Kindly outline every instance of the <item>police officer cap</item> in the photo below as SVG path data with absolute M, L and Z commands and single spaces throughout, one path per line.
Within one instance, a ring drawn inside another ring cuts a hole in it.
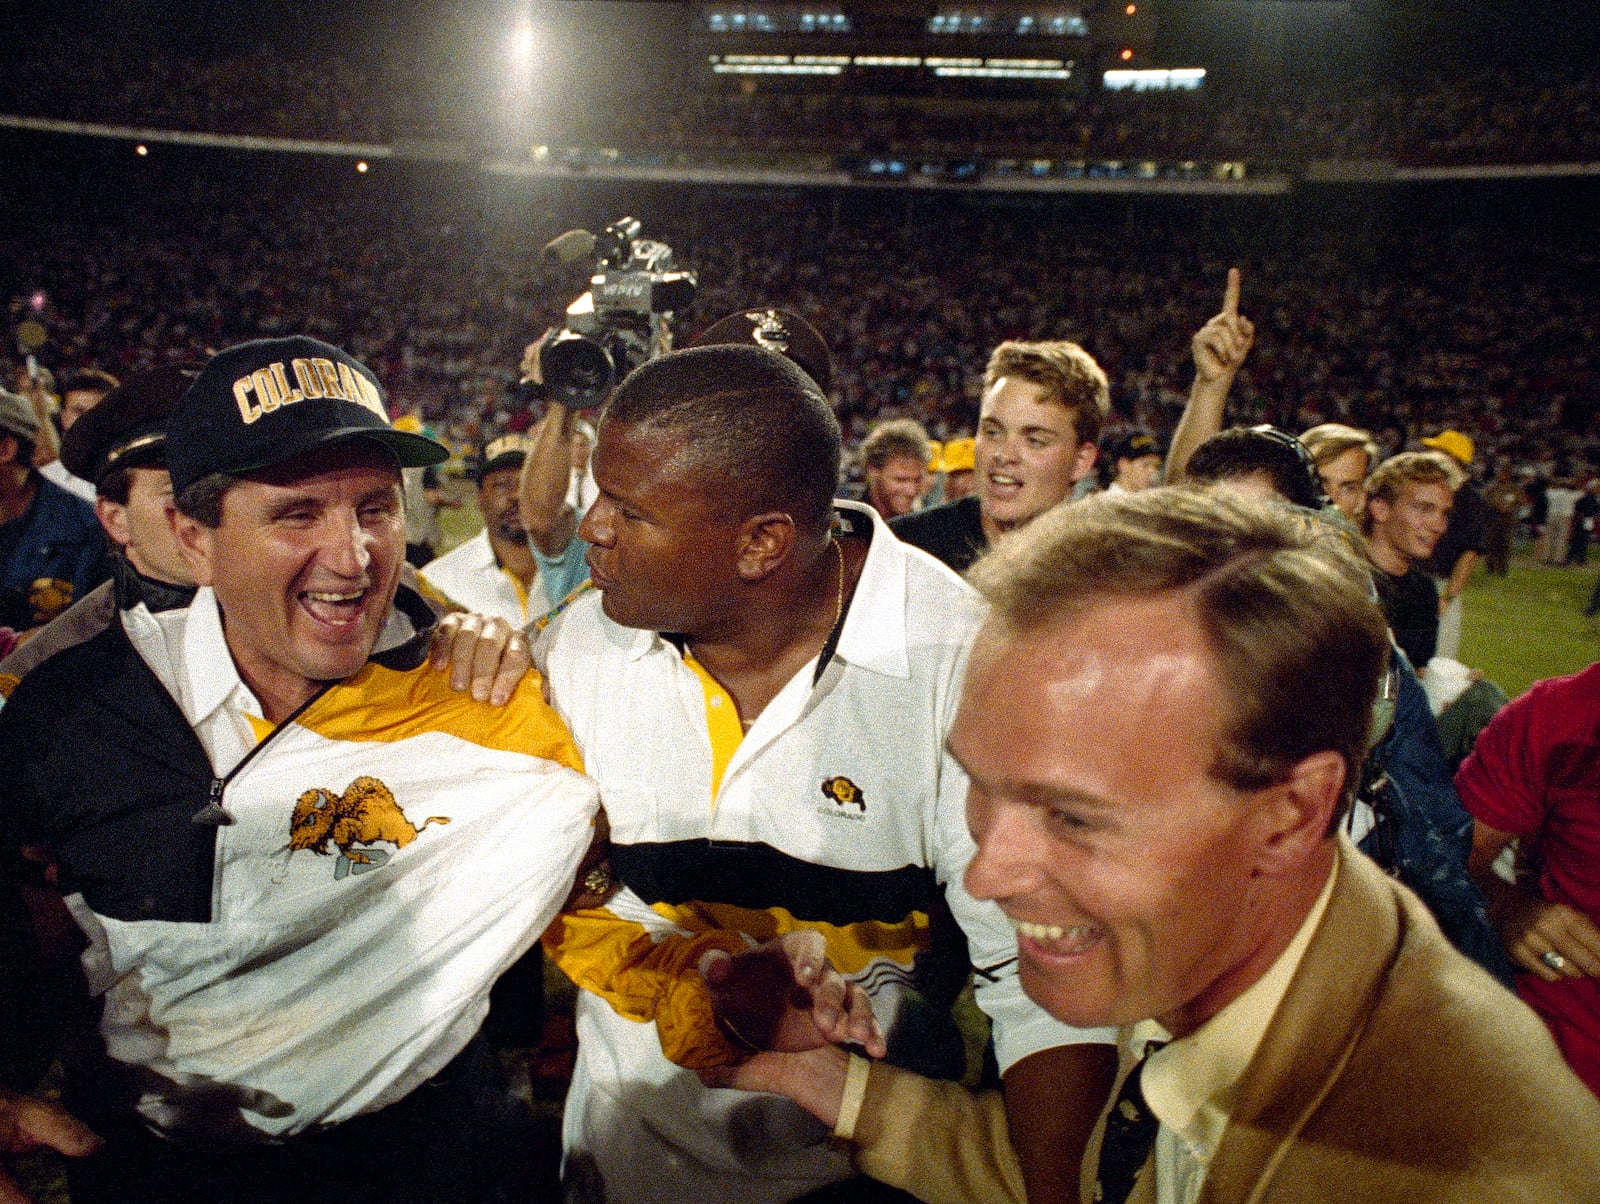
M 165 467 L 166 418 L 192 384 L 201 368 L 197 363 L 162 366 L 135 373 L 74 422 L 63 437 L 60 454 L 63 465 L 76 476 L 98 484 L 113 470 L 137 467 Z
M 809 375 L 826 398 L 831 382 L 831 355 L 821 335 L 805 318 L 788 309 L 761 308 L 745 310 L 724 317 L 692 340 L 691 346 L 698 347 L 719 344 L 754 344 L 785 355 Z

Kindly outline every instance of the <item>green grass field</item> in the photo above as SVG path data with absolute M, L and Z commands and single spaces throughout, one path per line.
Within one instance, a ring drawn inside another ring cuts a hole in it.
M 1540 679 L 1577 672 L 1600 658 L 1600 618 L 1588 618 L 1582 614 L 1600 569 L 1600 562 L 1592 561 L 1589 567 L 1552 567 L 1533 564 L 1524 554 L 1516 556 L 1507 578 L 1489 577 L 1480 566 L 1466 591 L 1461 660 L 1482 672 L 1514 698 Z
M 483 528 L 484 523 L 476 502 L 476 491 L 472 484 L 462 479 L 446 477 L 443 483 L 444 492 L 460 501 L 459 509 L 442 508 L 439 513 L 439 521 L 443 537 L 441 545 L 435 550 L 441 555 L 478 533 Z

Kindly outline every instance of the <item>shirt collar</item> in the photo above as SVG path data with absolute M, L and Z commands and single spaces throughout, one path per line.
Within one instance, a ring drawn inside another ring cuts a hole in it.
M 197 726 L 238 693 L 237 708 L 259 717 L 263 716 L 260 704 L 240 677 L 225 639 L 219 605 L 210 587 L 200 587 L 187 614 L 184 635 L 183 656 L 186 691 L 191 706 L 190 723 Z
M 838 500 L 834 507 L 859 527 L 864 517 L 871 525 L 871 542 L 836 648 L 836 655 L 851 664 L 891 677 L 906 679 L 910 673 L 906 636 L 907 550 L 873 507 L 852 501 Z
M 469 542 L 472 550 L 473 565 L 481 569 L 498 568 L 498 562 L 486 526 Z
M 905 678 L 910 674 L 905 625 L 907 560 L 905 546 L 897 539 L 879 514 L 868 505 L 840 499 L 835 501 L 834 508 L 848 516 L 845 521 L 857 529 L 870 522 L 871 542 L 834 654 L 852 664 L 890 676 Z M 637 660 L 656 649 L 665 649 L 671 645 L 659 632 L 641 629 L 633 631 L 625 647 L 628 660 Z
M 1202 1162 L 1208 1162 L 1219 1145 L 1237 1095 L 1237 1089 L 1276 1012 L 1327 908 L 1338 870 L 1336 859 L 1320 894 L 1288 946 L 1262 977 L 1194 1032 L 1151 1053 L 1141 1083 L 1148 1105 L 1162 1125 L 1174 1132 Z M 1169 1040 L 1170 1035 L 1154 1020 L 1146 1020 L 1125 1031 L 1122 1042 L 1126 1056 L 1141 1056 L 1149 1042 Z

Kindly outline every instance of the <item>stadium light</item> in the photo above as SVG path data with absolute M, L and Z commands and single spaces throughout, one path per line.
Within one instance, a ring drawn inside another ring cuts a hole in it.
M 487 98 L 492 98 L 491 112 L 507 134 L 521 134 L 529 118 L 534 96 L 535 65 L 540 45 L 539 32 L 534 22 L 530 4 L 525 0 L 513 0 L 506 12 L 505 31 L 498 45 L 498 60 L 487 63 L 490 91 Z
M 531 68 L 534 49 L 534 32 L 530 16 L 524 13 L 518 16 L 508 39 L 508 51 L 512 67 L 517 73 L 526 72 Z
M 1130 61 L 1133 57 L 1133 51 L 1129 48 L 1124 48 L 1120 53 L 1120 58 L 1124 61 Z

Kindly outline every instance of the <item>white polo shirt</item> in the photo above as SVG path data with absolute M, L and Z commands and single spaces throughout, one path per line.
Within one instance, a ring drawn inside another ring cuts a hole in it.
M 994 969 L 994 980 L 979 979 L 979 1002 L 992 1017 L 1001 1068 L 1041 1049 L 1080 1040 L 1112 1040 L 1111 1030 L 1083 1033 L 1061 1026 L 1023 996 L 1015 974 L 1015 935 L 996 906 L 971 900 L 960 881 L 974 850 L 963 818 L 967 780 L 942 746 L 956 708 L 969 643 L 985 612 L 975 592 L 935 559 L 900 542 L 867 506 L 838 502 L 841 512 L 873 539 L 834 654 L 819 676 L 814 662 L 800 669 L 731 750 L 720 714 L 733 703 L 658 633 L 621 627 L 604 616 L 598 591 L 579 597 L 548 624 L 534 650 L 553 696 L 600 788 L 611 828 L 614 866 L 628 886 L 609 909 L 657 941 L 713 927 L 742 931 L 751 942 L 803 925 L 823 931 L 833 964 L 865 989 L 890 1040 L 928 927 L 924 900 L 942 894 L 968 938 L 972 964 Z M 639 1202 L 786 1201 L 851 1172 L 848 1159 L 815 1121 L 778 1097 L 709 1089 L 663 1056 L 656 1023 L 627 1019 L 587 990 L 578 999 L 579 1056 L 563 1124 L 569 1179 L 578 1198 Z M 732 897 L 706 897 L 720 880 Z M 725 872 L 725 865 L 753 867 L 752 873 Z
M 446 554 L 434 560 L 420 570 L 421 576 L 453 602 L 472 612 L 499 617 L 519 628 L 546 612 L 554 603 L 546 599 L 542 577 L 537 571 L 530 590 L 525 590 L 519 580 L 498 564 L 486 528 Z

